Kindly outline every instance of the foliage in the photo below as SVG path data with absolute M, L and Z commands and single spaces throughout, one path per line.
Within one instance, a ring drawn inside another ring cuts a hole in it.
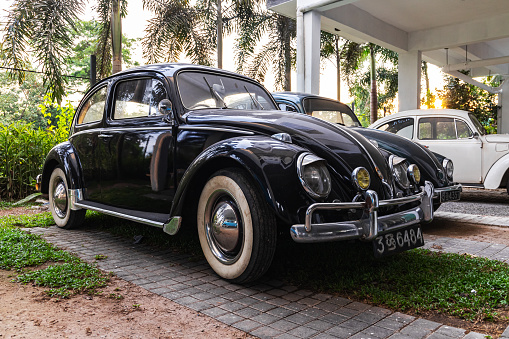
M 50 212 L 46 212 L 29 215 L 13 215 L 2 217 L 0 220 L 0 228 L 25 227 L 23 228 L 40 227 L 48 227 L 54 225 L 54 221 Z M 8 207 L 12 209 L 12 205 Z
M 43 81 L 46 91 L 54 100 L 60 101 L 65 93 L 64 87 L 66 83 L 66 79 L 63 74 L 65 57 L 70 54 L 72 40 L 68 32 L 75 29 L 74 23 L 78 20 L 77 14 L 81 13 L 84 8 L 84 0 L 15 0 L 8 13 L 0 51 L 3 57 L 1 65 L 19 69 L 10 73 L 12 78 L 16 78 L 20 84 L 26 79 L 24 70 L 30 65 L 29 59 L 33 59 L 42 65 Z
M 46 155 L 54 145 L 54 138 L 47 132 L 41 129 L 35 129 L 32 125 L 20 121 L 7 125 L 0 125 L 0 199 L 4 199 L 11 200 L 21 198 L 33 192 L 36 175 L 42 172 L 42 164 Z
M 22 121 L 33 124 L 34 128 L 45 128 L 47 125 L 47 120 L 40 112 L 39 106 L 44 102 L 44 93 L 45 91 L 41 77 L 32 73 L 27 73 L 25 81 L 20 86 L 8 76 L 7 72 L 2 71 L 0 74 L 0 124 L 8 125 L 18 121 Z M 57 111 L 50 108 L 52 124 L 56 122 Z
M 80 21 L 76 23 L 76 30 L 71 31 L 70 33 L 74 42 L 72 49 L 72 54 L 66 59 L 67 73 L 79 78 L 70 78 L 69 81 L 76 87 L 86 85 L 88 88 L 90 73 L 90 55 L 97 53 L 98 46 L 102 47 L 98 38 L 102 36 L 102 26 L 100 22 L 93 20 L 89 21 Z M 134 66 L 139 66 L 138 62 L 133 60 L 131 54 L 132 49 L 137 40 L 128 38 L 122 34 L 122 60 L 124 65 L 128 68 Z M 97 76 L 98 80 L 111 74 L 111 67 L 104 65 L 102 59 L 98 59 Z M 109 66 L 111 62 L 108 58 L 107 62 Z
M 212 64 L 210 53 L 214 48 L 215 34 L 207 30 L 207 26 L 203 24 L 207 18 L 207 11 L 200 10 L 200 6 L 204 6 L 203 1 L 193 6 L 189 0 L 182 0 L 166 2 L 162 2 L 158 0 L 144 0 L 144 7 L 154 13 L 154 17 L 149 20 L 146 29 L 147 33 L 142 41 L 144 57 L 151 63 L 163 61 L 174 61 L 178 60 L 181 53 L 185 52 L 187 57 L 191 59 L 193 63 L 208 65 Z
M 45 95 L 45 99 L 42 105 L 40 105 L 40 109 L 43 116 L 48 119 L 48 126 L 47 130 L 53 138 L 53 144 L 55 145 L 64 141 L 68 139 L 69 133 L 69 129 L 73 119 L 75 111 L 73 106 L 69 101 L 63 106 L 51 101 L 51 97 Z M 56 120 L 55 124 L 50 118 L 52 115 L 51 110 L 55 110 L 57 113 Z
M 376 78 L 378 85 L 378 110 L 383 110 L 387 109 L 392 110 L 394 109 L 393 101 L 398 91 L 398 73 L 396 67 L 390 68 L 379 67 L 376 71 Z M 370 75 L 369 71 L 362 74 L 358 74 L 356 78 L 357 80 L 350 88 L 350 93 L 354 98 L 354 102 L 355 112 L 363 126 L 367 127 L 370 123 Z
M 259 7 L 254 7 L 252 16 L 239 22 L 237 32 L 239 36 L 236 40 L 237 44 L 236 48 L 237 72 L 242 73 L 259 81 L 263 82 L 270 70 L 274 70 L 276 90 L 291 90 L 291 69 L 295 62 L 295 48 L 291 45 L 296 36 L 296 24 L 294 20 L 288 18 L 275 13 L 270 12 L 263 8 Z M 268 36 L 267 42 L 262 46 L 256 46 L 262 39 L 264 35 Z
M 498 107 L 496 103 L 497 98 L 497 94 L 492 94 L 474 85 L 468 84 L 457 78 L 446 75 L 445 77 L 446 83 L 443 90 L 438 92 L 445 108 L 465 110 L 473 113 L 482 125 L 486 128 L 489 133 L 496 133 L 497 125 L 497 113 Z M 498 86 L 496 79 L 486 79 L 485 82 L 491 82 L 491 85 Z
M 49 96 L 45 96 L 45 101 L 40 108 L 42 113 L 48 120 L 48 128 L 44 130 L 22 121 L 19 121 L 8 125 L 0 124 L 0 199 L 5 199 L 10 200 L 22 198 L 34 192 L 35 177 L 42 172 L 42 167 L 45 158 L 51 148 L 57 144 L 66 140 L 68 136 L 70 123 L 74 114 L 74 110 L 69 101 L 65 106 L 61 106 L 55 103 L 51 103 Z M 55 122 L 50 118 L 55 110 L 58 114 Z
M 76 257 L 51 245 L 37 235 L 30 234 L 6 225 L 5 218 L 0 218 L 0 268 L 22 272 L 24 268 L 39 266 L 48 262 L 60 262 L 43 269 L 35 270 L 18 276 L 17 281 L 25 283 L 32 282 L 37 285 L 51 287 L 47 292 L 50 296 L 67 297 L 74 293 L 82 292 L 93 293 L 99 287 L 105 286 L 109 278 L 96 267 L 82 261 Z
M 56 297 L 67 298 L 73 294 L 86 292 L 90 294 L 95 293 L 98 288 L 104 287 L 109 279 L 101 270 L 94 266 L 71 256 L 72 259 L 65 263 L 52 265 L 46 268 L 23 274 L 17 277 L 17 281 L 25 283 L 33 283 L 39 286 L 52 287 L 46 293 L 52 297 Z

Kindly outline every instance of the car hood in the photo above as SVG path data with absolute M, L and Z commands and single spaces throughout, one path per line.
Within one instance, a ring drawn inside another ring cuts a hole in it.
M 362 128 L 351 128 L 361 134 L 368 139 L 376 141 L 381 148 L 396 155 L 407 159 L 409 163 L 415 163 L 420 169 L 422 178 L 425 180 L 431 181 L 435 187 L 442 187 L 447 184 L 441 163 L 438 160 L 431 152 L 420 145 L 408 139 L 389 132 L 382 131 L 374 129 Z M 442 171 L 441 175 L 442 179 L 438 179 L 439 171 Z
M 488 134 L 490 135 L 485 135 L 485 139 L 487 142 L 494 143 L 509 143 L 509 134 Z
M 392 185 L 392 177 L 385 158 L 372 143 L 354 130 L 328 123 L 316 118 L 302 114 L 287 113 L 279 111 L 242 111 L 226 110 L 202 111 L 194 111 L 187 113 L 184 117 L 189 125 L 201 124 L 227 126 L 245 129 L 259 134 L 272 135 L 278 133 L 288 133 L 292 138 L 293 143 L 305 148 L 326 160 L 335 174 L 334 176 L 348 186 L 349 190 L 353 189 L 350 179 L 352 171 L 359 166 L 365 167 L 370 172 L 372 180 L 371 188 L 379 192 L 384 192 L 381 181 L 376 174 L 375 166 L 379 168 L 384 178 Z

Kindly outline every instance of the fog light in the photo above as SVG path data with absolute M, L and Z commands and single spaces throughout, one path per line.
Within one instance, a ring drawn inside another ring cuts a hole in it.
M 370 176 L 368 171 L 363 167 L 357 167 L 352 173 L 352 179 L 359 189 L 363 190 L 367 190 L 369 188 L 370 184 Z

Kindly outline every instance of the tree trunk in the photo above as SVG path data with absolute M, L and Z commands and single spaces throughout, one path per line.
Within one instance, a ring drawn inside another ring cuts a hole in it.
M 285 60 L 284 59 L 285 67 L 284 91 L 291 91 L 291 67 L 292 63 L 291 52 L 291 35 L 289 31 L 290 23 L 290 19 L 285 17 L 284 19 L 285 23 L 284 25 L 285 29 L 284 40 L 284 54 Z
M 340 37 L 336 35 L 335 38 L 335 49 L 336 57 L 337 77 L 337 100 L 341 102 L 341 65 L 340 60 L 341 62 L 340 56 L 339 43 Z
M 112 45 L 112 73 L 114 74 L 122 70 L 122 49 L 121 45 L 122 39 L 122 31 L 120 11 L 120 5 L 119 0 L 113 0 L 112 4 L 111 23 Z
M 376 71 L 376 67 L 374 50 L 372 44 L 370 44 L 370 78 L 371 82 L 370 103 L 370 123 L 373 124 L 377 119 L 377 108 L 378 104 L 377 99 L 377 94 Z
M 223 65 L 222 66 L 223 39 L 222 34 L 223 36 L 223 29 L 222 14 L 221 1 L 223 0 L 217 0 L 217 67 L 222 69 Z

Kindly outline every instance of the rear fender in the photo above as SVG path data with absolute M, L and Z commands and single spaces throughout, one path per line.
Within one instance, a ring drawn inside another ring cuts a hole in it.
M 221 141 L 211 146 L 205 150 L 193 161 L 184 174 L 178 186 L 172 206 L 171 216 L 181 215 L 187 194 L 194 188 L 200 192 L 206 182 L 214 172 L 222 168 L 231 167 L 237 167 L 247 172 L 258 186 L 268 204 L 274 211 L 279 218 L 289 223 L 297 217 L 292 215 L 290 205 L 299 204 L 297 191 L 303 191 L 296 173 L 296 160 L 298 155 L 306 150 L 298 146 L 280 141 L 266 136 L 253 136 L 251 137 L 237 137 Z
M 489 170 L 486 176 L 484 183 L 484 187 L 488 189 L 496 189 L 502 186 L 506 185 L 508 177 L 509 161 L 509 154 L 506 154 L 494 163 Z
M 58 166 L 62 167 L 68 180 L 68 189 L 74 189 L 83 188 L 83 184 L 80 167 L 79 160 L 74 148 L 70 142 L 66 141 L 57 145 L 51 149 L 47 156 L 43 167 L 41 192 L 44 194 L 48 194 L 49 184 L 49 180 L 54 169 Z

